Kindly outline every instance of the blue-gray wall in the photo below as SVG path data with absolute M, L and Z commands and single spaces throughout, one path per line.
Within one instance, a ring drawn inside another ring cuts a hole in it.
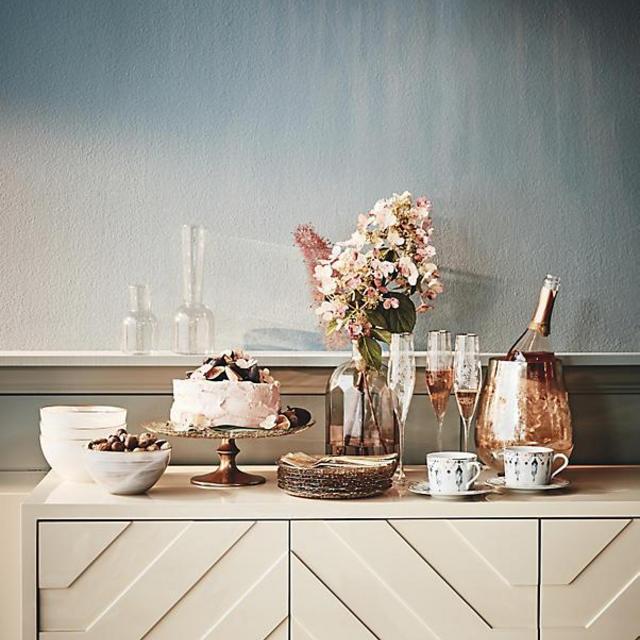
M 485 350 L 505 349 L 527 318 L 545 272 L 561 274 L 564 284 L 553 325 L 558 350 L 637 350 L 640 183 L 640 6 L 638 2 L 455 0 L 427 1 L 214 1 L 2 0 L 0 7 L 0 288 L 4 294 L 0 322 L 0 348 L 112 348 L 118 346 L 118 323 L 124 312 L 126 283 L 141 280 L 152 284 L 156 312 L 164 322 L 163 344 L 168 345 L 168 320 L 180 297 L 178 224 L 194 220 L 209 225 L 213 238 L 207 264 L 206 298 L 216 311 L 219 346 L 241 342 L 254 347 L 305 348 L 319 345 L 301 261 L 290 242 L 296 223 L 310 221 L 336 240 L 349 235 L 356 215 L 384 195 L 407 188 L 435 199 L 436 241 L 448 288 L 427 324 L 480 332 Z

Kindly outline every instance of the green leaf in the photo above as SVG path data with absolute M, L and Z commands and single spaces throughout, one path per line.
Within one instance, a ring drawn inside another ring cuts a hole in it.
M 387 331 L 388 330 L 373 328 L 372 333 L 373 337 L 386 343 L 390 345 L 391 339 L 391 332 Z
M 387 329 L 392 333 L 397 333 L 412 332 L 415 326 L 416 320 L 416 311 L 415 306 L 409 297 L 403 294 L 393 294 L 393 297 L 398 298 L 399 304 L 397 309 L 392 308 L 385 311 L 387 318 Z
M 334 333 L 337 329 L 338 324 L 336 319 L 333 319 L 328 322 L 325 329 L 326 333 L 328 336 Z
M 387 320 L 386 316 L 386 312 L 381 303 L 376 309 L 368 310 L 367 313 L 367 317 L 371 323 L 374 327 L 379 329 L 388 330 Z
M 382 303 L 375 309 L 367 312 L 367 316 L 372 325 L 377 329 L 381 329 L 386 332 L 391 333 L 397 333 L 412 332 L 415 326 L 416 320 L 416 312 L 415 305 L 408 296 L 400 293 L 391 293 L 388 297 L 395 297 L 399 302 L 398 308 L 385 309 Z M 387 342 L 384 338 L 380 338 Z
M 382 363 L 382 350 L 380 344 L 373 338 L 366 336 L 361 336 L 358 341 L 358 349 L 366 364 L 370 367 L 376 370 L 380 370 Z

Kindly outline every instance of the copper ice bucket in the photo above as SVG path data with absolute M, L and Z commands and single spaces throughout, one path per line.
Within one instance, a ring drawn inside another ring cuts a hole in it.
M 568 394 L 564 384 L 561 361 L 555 357 L 538 362 L 507 361 L 503 358 L 491 358 L 489 363 L 485 381 L 479 402 L 476 430 L 476 448 L 479 458 L 485 463 L 502 473 L 504 469 L 501 455 L 505 446 L 519 444 L 547 446 L 570 457 L 573 447 L 573 438 Z

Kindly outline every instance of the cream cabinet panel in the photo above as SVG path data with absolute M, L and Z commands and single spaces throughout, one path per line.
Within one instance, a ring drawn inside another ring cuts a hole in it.
M 541 636 L 543 640 L 636 640 L 640 635 L 640 521 L 628 519 L 577 519 L 573 520 L 542 520 L 541 601 Z
M 291 606 L 292 636 L 293 640 L 355 638 L 457 640 L 461 638 L 519 640 L 534 640 L 537 635 L 537 522 L 533 520 L 476 520 L 472 521 L 436 520 L 310 521 L 292 523 L 292 601 Z M 352 632 L 346 636 L 333 631 L 348 624 Z M 310 609 L 307 599 L 313 599 L 316 608 Z
M 292 636 L 298 640 L 321 638 L 347 638 L 351 640 L 375 640 L 375 636 L 363 624 L 320 580 L 314 573 L 310 570 L 294 555 L 291 560 L 291 607 L 295 614 L 292 621 Z
M 197 638 L 204 640 L 233 636 L 254 640 L 281 640 L 288 635 L 288 571 L 287 524 L 282 522 L 232 522 L 134 521 L 130 522 L 46 522 L 40 524 L 39 547 L 39 640 L 112 640 L 117 632 L 118 640 Z

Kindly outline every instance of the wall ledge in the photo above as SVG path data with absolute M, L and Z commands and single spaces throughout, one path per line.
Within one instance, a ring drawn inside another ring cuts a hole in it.
M 125 354 L 119 351 L 0 351 L 0 367 L 177 367 L 188 368 L 197 366 L 203 359 L 199 356 L 186 356 L 167 351 L 158 351 L 149 355 L 139 356 Z M 257 358 L 262 366 L 273 367 L 334 367 L 348 359 L 350 355 L 350 351 L 251 351 L 252 355 Z M 580 353 L 558 353 L 566 366 L 640 366 L 640 352 L 582 352 Z M 485 365 L 489 358 L 499 354 L 482 354 Z M 425 352 L 417 350 L 416 355 L 419 359 L 425 357 Z

